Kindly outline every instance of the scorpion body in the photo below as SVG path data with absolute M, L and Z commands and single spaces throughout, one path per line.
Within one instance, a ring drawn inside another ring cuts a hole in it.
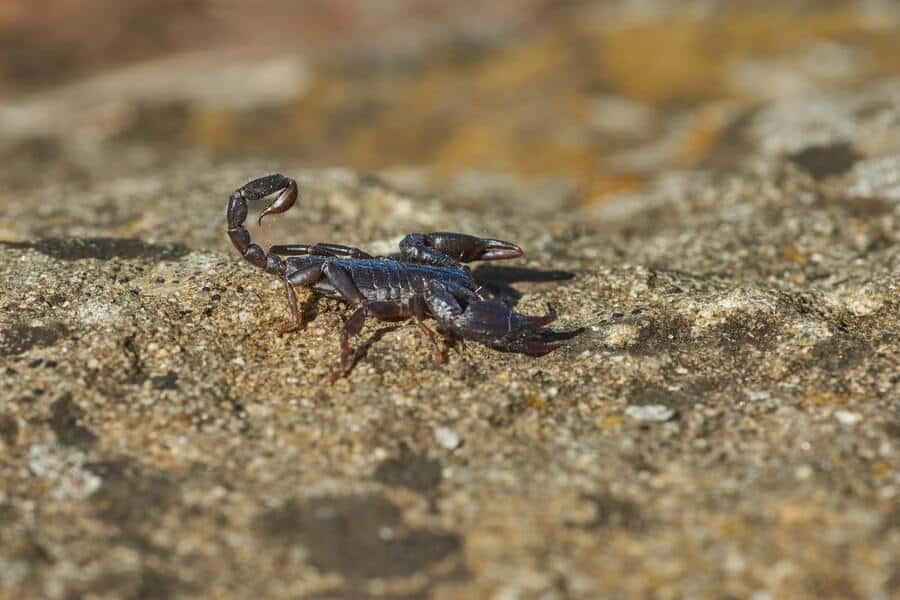
M 347 272 L 365 298 L 370 301 L 379 301 L 406 304 L 414 297 L 426 294 L 428 281 L 435 278 L 441 278 L 444 284 L 453 289 L 474 292 L 471 274 L 462 268 L 439 267 L 398 261 L 390 258 L 365 259 L 355 258 L 333 258 L 312 255 L 300 257 L 290 257 L 286 259 L 286 272 L 297 273 L 309 268 L 321 267 L 325 262 L 329 262 L 333 268 L 341 269 Z M 310 286 L 313 290 L 328 297 L 341 298 L 340 292 L 326 279 L 322 279 Z
M 541 341 L 536 334 L 556 318 L 554 313 L 542 316 L 527 316 L 516 313 L 504 304 L 484 297 L 465 262 L 516 258 L 523 255 L 521 248 L 508 242 L 456 233 L 440 232 L 407 235 L 400 243 L 400 258 L 375 257 L 357 248 L 334 244 L 296 244 L 272 246 L 268 252 L 252 242 L 244 224 L 248 211 L 247 203 L 278 193 L 259 215 L 259 224 L 267 215 L 285 212 L 293 206 L 299 194 L 296 182 L 278 173 L 254 180 L 232 192 L 227 205 L 228 234 L 234 245 L 246 260 L 283 280 L 292 320 L 280 328 L 281 333 L 300 329 L 303 325 L 294 288 L 305 287 L 326 296 L 342 299 L 355 308 L 342 330 L 340 367 L 334 373 L 335 378 L 346 375 L 352 367 L 349 339 L 360 332 L 367 316 L 386 321 L 413 318 L 417 326 L 434 343 L 436 360 L 443 363 L 446 358 L 434 333 L 424 322 L 428 315 L 435 319 L 441 332 L 453 338 L 476 340 L 496 349 L 539 356 L 555 350 L 559 344 Z

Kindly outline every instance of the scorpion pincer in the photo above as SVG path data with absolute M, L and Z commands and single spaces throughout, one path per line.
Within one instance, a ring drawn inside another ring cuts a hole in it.
M 353 368 L 349 339 L 360 332 L 367 317 L 385 321 L 413 318 L 418 328 L 433 342 L 437 362 L 446 363 L 446 357 L 435 334 L 425 322 L 427 316 L 434 318 L 440 331 L 450 338 L 477 341 L 498 350 L 540 356 L 555 350 L 560 344 L 541 340 L 539 334 L 543 327 L 556 319 L 554 311 L 542 316 L 528 316 L 516 313 L 504 304 L 484 297 L 469 268 L 461 263 L 479 260 L 501 260 L 521 257 L 524 251 L 518 246 L 508 242 L 457 233 L 442 232 L 409 234 L 399 243 L 399 258 L 375 257 L 357 248 L 328 243 L 275 245 L 267 252 L 251 241 L 249 232 L 244 226 L 248 211 L 247 203 L 277 194 L 258 216 L 258 224 L 268 215 L 287 212 L 298 198 L 298 187 L 293 179 L 276 173 L 253 180 L 231 193 L 227 207 L 228 235 L 236 248 L 246 260 L 283 280 L 292 319 L 278 329 L 282 333 L 299 330 L 303 325 L 294 288 L 301 287 L 347 302 L 354 310 L 342 329 L 340 340 L 340 367 L 333 373 L 333 378 L 344 376 Z

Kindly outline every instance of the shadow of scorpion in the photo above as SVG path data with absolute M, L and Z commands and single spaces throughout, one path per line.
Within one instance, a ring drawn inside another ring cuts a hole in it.
M 452 341 L 475 340 L 497 350 L 540 356 L 555 350 L 561 344 L 540 339 L 543 327 L 556 319 L 555 311 L 543 316 L 527 316 L 516 313 L 503 303 L 486 298 L 465 262 L 512 259 L 523 256 L 523 250 L 516 244 L 457 233 L 442 232 L 409 234 L 399 244 L 399 258 L 375 257 L 357 248 L 329 243 L 274 245 L 267 252 L 251 241 L 249 231 L 243 226 L 248 214 L 247 203 L 279 193 L 259 214 L 258 224 L 268 215 L 287 212 L 299 196 L 296 181 L 277 173 L 253 180 L 231 193 L 227 207 L 228 235 L 236 248 L 247 261 L 283 279 L 292 320 L 279 328 L 281 334 L 301 329 L 304 325 L 293 288 L 305 287 L 325 296 L 341 299 L 356 308 L 342 329 L 340 341 L 340 367 L 332 374 L 332 380 L 348 375 L 353 365 L 349 339 L 360 332 L 367 317 L 389 322 L 413 317 L 417 326 L 433 343 L 437 362 L 446 363 L 446 356 L 434 332 L 424 323 L 427 315 L 437 320 L 438 330 Z

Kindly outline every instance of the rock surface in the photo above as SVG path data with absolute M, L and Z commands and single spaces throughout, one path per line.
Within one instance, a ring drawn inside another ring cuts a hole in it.
M 560 350 L 542 359 L 500 354 L 471 343 L 446 366 L 433 365 L 428 345 L 412 326 L 368 326 L 360 339 L 361 357 L 350 377 L 329 386 L 344 307 L 327 299 L 311 305 L 307 331 L 279 337 L 274 329 L 287 316 L 280 284 L 237 258 L 223 235 L 224 197 L 257 166 L 178 171 L 93 185 L 81 190 L 42 188 L 6 204 L 8 234 L 22 241 L 0 245 L 2 327 L 3 587 L 53 596 L 66 592 L 291 594 L 476 596 L 500 590 L 585 596 L 600 591 L 698 593 L 718 588 L 740 596 L 766 589 L 790 595 L 837 589 L 861 596 L 897 591 L 890 565 L 897 554 L 898 268 L 898 204 L 890 195 L 855 199 L 850 192 L 867 171 L 864 160 L 826 187 L 787 161 L 715 181 L 704 173 L 684 175 L 640 196 L 589 211 L 543 204 L 516 215 L 526 198 L 507 198 L 477 212 L 442 199 L 409 197 L 352 172 L 295 170 L 305 191 L 303 206 L 264 229 L 267 239 L 337 240 L 386 252 L 406 230 L 459 229 L 524 241 L 529 254 L 522 264 L 482 267 L 478 275 L 526 312 L 539 313 L 550 303 L 561 314 L 557 330 L 575 332 Z M 647 405 L 668 416 L 642 421 Z
M 900 508 L 900 83 L 889 64 L 827 46 L 815 52 L 846 57 L 821 69 L 790 46 L 780 58 L 738 56 L 722 79 L 735 89 L 757 89 L 760 73 L 793 73 L 780 80 L 790 91 L 756 99 L 753 109 L 712 102 L 681 120 L 640 103 L 676 101 L 606 65 L 632 100 L 597 98 L 603 111 L 618 111 L 634 138 L 596 183 L 586 182 L 584 165 L 564 177 L 535 180 L 508 172 L 405 169 L 364 172 L 295 162 L 165 154 L 166 144 L 153 145 L 153 161 L 127 140 L 108 158 L 13 154 L 21 167 L 5 166 L 0 202 L 0 586 L 4 597 L 596 598 L 619 597 L 890 598 L 899 594 Z M 524 314 L 556 308 L 562 349 L 540 359 L 497 353 L 472 342 L 440 366 L 415 326 L 369 323 L 357 340 L 358 362 L 349 377 L 330 385 L 345 306 L 326 298 L 308 303 L 304 332 L 276 335 L 287 314 L 281 283 L 239 259 L 224 234 L 225 199 L 235 186 L 275 168 L 298 179 L 303 199 L 294 210 L 251 231 L 258 242 L 331 241 L 389 253 L 407 231 L 458 230 L 522 243 L 525 259 L 477 267 L 477 278 Z M 532 62 L 552 37 L 519 48 L 524 83 Z M 704 117 L 717 123 L 709 140 L 696 143 Z M 858 83 L 852 62 L 870 67 L 870 82 Z M 640 173 L 640 184 L 612 185 L 623 173 Z M 714 95 L 693 80 L 676 89 Z M 580 137 L 578 157 L 592 145 Z

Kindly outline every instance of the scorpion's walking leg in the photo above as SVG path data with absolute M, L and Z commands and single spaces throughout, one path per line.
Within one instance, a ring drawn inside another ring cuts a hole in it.
M 409 313 L 402 305 L 386 302 L 376 302 L 367 300 L 357 287 L 350 273 L 342 267 L 330 262 L 326 262 L 321 265 L 321 275 L 325 277 L 344 300 L 357 308 L 345 324 L 341 334 L 341 349 L 340 368 L 332 374 L 332 381 L 349 373 L 352 367 L 351 352 L 348 338 L 359 333 L 364 323 L 366 316 L 371 315 L 384 320 L 405 316 Z M 311 281 L 314 275 L 310 275 Z
M 286 295 L 291 317 L 290 321 L 279 327 L 278 334 L 283 334 L 301 329 L 303 327 L 302 316 L 298 308 L 297 299 L 294 287 L 308 287 L 313 285 L 324 277 L 324 265 L 319 264 L 310 266 L 294 273 L 289 276 L 285 273 L 284 282 Z
M 447 360 L 446 354 L 439 342 L 436 335 L 424 322 L 427 308 L 424 296 L 416 295 L 409 300 L 409 310 L 417 326 L 430 340 L 434 347 L 435 353 L 435 360 L 441 364 L 445 364 Z
M 371 315 L 381 320 L 387 320 L 409 316 L 409 310 L 400 304 L 385 302 L 369 302 L 355 284 L 351 275 L 342 267 L 329 262 L 309 266 L 309 267 L 285 277 L 285 283 L 292 320 L 280 329 L 282 333 L 295 330 L 302 326 L 301 318 L 293 288 L 299 286 L 308 287 L 325 278 L 345 301 L 357 308 L 342 328 L 340 345 L 341 349 L 340 368 L 333 373 L 332 381 L 347 374 L 352 368 L 352 355 L 349 343 L 349 339 L 361 330 L 367 316 Z
M 349 342 L 350 337 L 357 335 L 361 330 L 367 316 L 372 316 L 379 320 L 388 321 L 401 319 L 409 316 L 409 311 L 407 307 L 397 303 L 381 301 L 370 301 L 360 305 L 346 322 L 341 334 L 340 344 L 341 348 L 340 367 L 332 373 L 332 382 L 339 378 L 347 375 L 353 367 L 352 354 Z
M 527 316 L 516 313 L 500 302 L 468 299 L 464 307 L 452 292 L 439 282 L 430 281 L 424 297 L 429 311 L 442 327 L 463 338 L 479 341 L 498 350 L 512 351 L 537 356 L 549 353 L 559 347 L 558 343 L 545 342 L 532 336 L 543 327 L 556 319 L 555 312 L 542 316 Z
M 298 307 L 296 294 L 287 277 L 285 277 L 284 282 L 286 295 L 291 316 L 291 320 L 278 328 L 278 333 L 283 334 L 299 330 L 303 326 Z
M 517 245 L 496 239 L 482 238 L 464 234 L 447 232 L 435 232 L 431 233 L 415 233 L 407 235 L 399 244 L 402 256 L 405 261 L 440 266 L 458 266 L 460 262 L 468 262 L 476 260 L 496 260 L 516 258 L 523 256 L 523 250 Z
M 342 268 L 327 262 L 311 265 L 306 268 L 286 276 L 284 279 L 289 308 L 291 315 L 291 321 L 279 328 L 279 333 L 285 333 L 299 329 L 302 325 L 301 315 L 297 303 L 294 287 L 311 287 L 324 278 L 330 283 L 343 299 L 355 306 L 363 305 L 366 300 L 353 281 L 350 275 Z

